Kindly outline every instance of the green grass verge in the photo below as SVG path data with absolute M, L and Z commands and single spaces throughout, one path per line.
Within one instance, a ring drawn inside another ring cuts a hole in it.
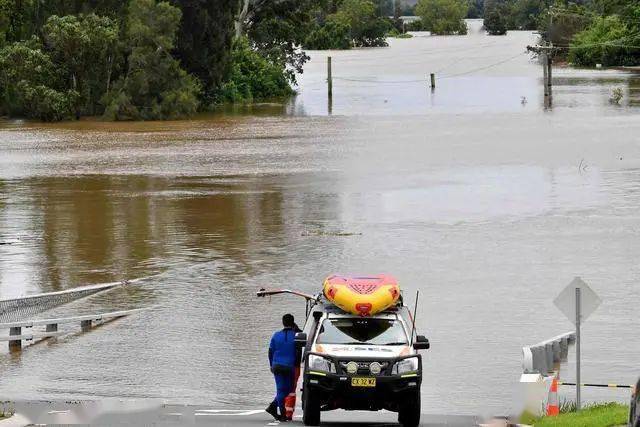
M 610 427 L 624 425 L 628 422 L 629 407 L 618 403 L 607 403 L 603 404 L 597 404 L 589 406 L 579 412 L 574 412 L 562 413 L 558 416 L 554 417 L 545 417 L 532 423 L 536 427 Z

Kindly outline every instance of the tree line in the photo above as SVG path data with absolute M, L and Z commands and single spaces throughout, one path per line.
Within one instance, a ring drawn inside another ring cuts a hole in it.
M 544 41 L 565 48 L 566 58 L 570 63 L 581 66 L 594 66 L 599 63 L 605 66 L 640 65 L 640 0 L 485 0 L 484 5 L 485 28 L 489 34 L 498 35 L 505 34 L 509 30 L 539 30 Z

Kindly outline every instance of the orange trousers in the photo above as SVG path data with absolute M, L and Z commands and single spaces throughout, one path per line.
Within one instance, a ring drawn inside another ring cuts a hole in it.
M 294 413 L 296 401 L 296 390 L 299 377 L 300 373 L 300 366 L 296 366 L 294 371 L 293 380 L 293 385 L 291 389 L 292 391 L 286 396 L 284 401 L 285 403 L 285 414 L 288 419 L 292 419 Z

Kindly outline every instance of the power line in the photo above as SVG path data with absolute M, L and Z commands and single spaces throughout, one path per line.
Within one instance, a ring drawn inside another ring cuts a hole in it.
M 440 79 L 444 79 L 466 75 L 479 71 L 482 71 L 510 61 L 526 53 L 527 52 L 521 52 L 513 56 L 489 65 L 480 67 L 463 72 L 455 74 L 448 75 L 440 77 Z

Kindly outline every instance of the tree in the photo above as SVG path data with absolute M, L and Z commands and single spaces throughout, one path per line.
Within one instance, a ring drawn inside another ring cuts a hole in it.
M 130 0 L 125 41 L 130 48 L 127 62 L 128 66 L 125 75 L 120 78 L 114 89 L 105 99 L 107 105 L 105 116 L 112 119 L 161 119 L 181 117 L 195 113 L 199 105 L 198 98 L 201 88 L 199 82 L 180 67 L 179 62 L 170 55 L 175 46 L 175 36 L 179 26 L 181 15 L 180 10 L 166 2 L 157 2 L 153 0 Z
M 18 115 L 46 120 L 59 120 L 70 117 L 72 113 L 72 108 L 76 101 L 77 92 L 61 90 L 61 79 L 52 60 L 41 48 L 38 41 L 34 39 L 27 42 L 16 42 L 0 49 L 0 111 L 9 114 Z
M 173 5 L 179 7 L 182 13 L 182 17 L 177 35 L 176 47 L 173 52 L 176 57 L 188 72 L 198 78 L 203 87 L 202 100 L 205 106 L 211 103 L 216 91 L 229 72 L 231 50 L 234 31 L 234 24 L 238 8 L 239 0 L 170 0 Z
M 350 39 L 351 30 L 350 26 L 334 21 L 328 21 L 322 26 L 317 26 L 307 37 L 303 45 L 306 49 L 318 50 L 335 49 L 349 49 L 351 46 L 351 37 Z
M 370 0 L 343 0 L 336 13 L 328 17 L 328 21 L 332 21 L 342 25 L 350 27 L 353 44 L 357 46 L 386 46 L 385 34 L 391 29 L 391 25 L 384 19 L 376 16 L 376 7 Z
M 599 63 L 606 66 L 619 65 L 636 65 L 640 57 L 640 52 L 636 49 L 628 47 L 640 41 L 640 35 L 629 28 L 618 15 L 596 18 L 590 27 L 576 35 L 571 44 L 572 48 L 569 53 L 569 61 L 578 65 L 593 66 Z
M 282 73 L 282 69 L 263 56 L 260 52 L 253 49 L 245 36 L 235 40 L 232 55 L 232 66 L 228 80 L 223 84 L 219 92 L 219 102 L 248 102 L 272 98 L 280 98 L 289 96 L 293 93 L 286 75 Z
M 503 35 L 507 33 L 507 19 L 509 14 L 509 10 L 504 1 L 496 0 L 486 0 L 484 3 L 484 27 L 488 34 L 493 35 Z
M 283 69 L 286 77 L 292 84 L 296 84 L 296 73 L 302 73 L 304 64 L 308 61 L 309 57 L 299 48 L 304 42 L 311 29 L 313 20 L 312 14 L 315 0 L 244 0 L 249 3 L 249 9 L 242 25 L 253 48 L 257 50 L 266 58 Z
M 490 10 L 485 12 L 484 27 L 488 34 L 493 35 L 503 35 L 507 33 L 507 28 L 505 20 L 503 16 L 498 8 L 493 8 Z
M 463 20 L 467 14 L 468 8 L 468 3 L 464 0 L 419 0 L 416 9 L 416 14 L 420 17 L 425 29 L 439 35 L 454 34 L 466 34 L 467 30 L 466 25 Z
M 118 24 L 108 17 L 101 17 L 94 14 L 76 16 L 70 15 L 61 17 L 54 15 L 49 18 L 43 28 L 43 37 L 47 48 L 54 62 L 64 69 L 68 84 L 72 89 L 80 94 L 79 104 L 80 112 L 86 114 L 95 114 L 98 103 L 103 95 L 109 91 L 114 64 L 116 60 L 118 35 Z

